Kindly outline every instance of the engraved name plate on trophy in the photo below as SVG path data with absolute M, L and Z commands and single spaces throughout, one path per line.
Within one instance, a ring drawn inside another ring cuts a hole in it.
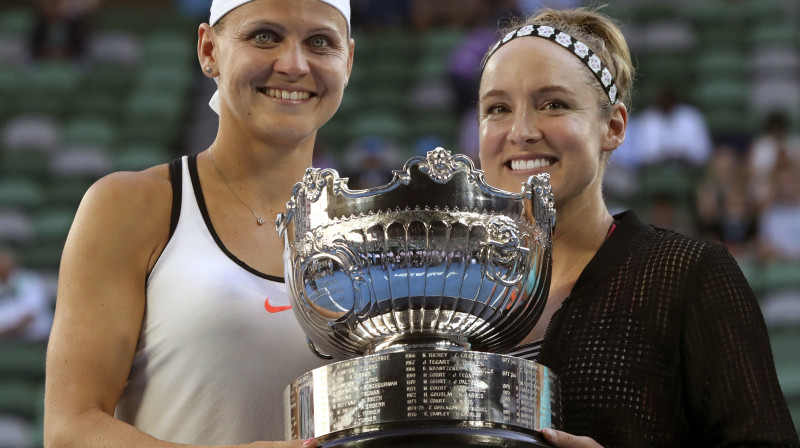
M 410 446 L 548 446 L 541 437 L 540 429 L 561 427 L 557 376 L 544 365 L 500 353 L 515 346 L 532 330 L 545 305 L 550 283 L 552 240 L 555 216 L 548 174 L 532 176 L 518 194 L 490 187 L 468 157 L 439 148 L 408 160 L 387 185 L 365 190 L 350 190 L 335 170 L 310 168 L 295 187 L 285 213 L 279 215 L 277 227 L 284 240 L 285 275 L 294 311 L 314 351 L 344 359 L 303 374 L 287 387 L 285 397 L 287 438 L 317 438 L 325 447 Z

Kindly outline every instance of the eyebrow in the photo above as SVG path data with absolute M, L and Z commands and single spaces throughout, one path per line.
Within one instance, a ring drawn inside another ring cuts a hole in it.
M 560 85 L 547 85 L 538 89 L 533 93 L 538 94 L 555 92 L 562 93 L 567 93 L 572 94 L 572 90 Z M 480 96 L 481 100 L 487 97 L 497 96 L 508 95 L 508 91 L 501 89 L 493 89 L 488 91 L 484 94 Z
M 279 23 L 266 20 L 254 19 L 256 20 L 249 21 L 242 24 L 241 29 L 244 29 L 256 27 L 269 27 L 282 34 L 286 34 L 286 27 Z M 306 31 L 306 34 L 310 34 L 322 32 L 328 32 L 337 33 L 340 31 L 334 26 L 323 25 Z

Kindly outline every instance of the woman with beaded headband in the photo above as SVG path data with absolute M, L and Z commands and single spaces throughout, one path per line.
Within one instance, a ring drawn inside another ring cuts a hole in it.
M 350 0 L 212 0 L 210 22 L 199 25 L 197 52 L 202 73 L 218 82 L 218 93 L 210 103 L 220 116 L 217 136 L 208 150 L 139 172 L 111 174 L 90 187 L 80 206 L 64 250 L 59 278 L 56 316 L 48 349 L 45 407 L 45 445 L 52 447 L 141 447 L 208 446 L 288 447 L 315 446 L 315 441 L 266 442 L 285 439 L 282 391 L 293 379 L 325 362 L 313 355 L 291 310 L 283 279 L 282 246 L 273 221 L 311 161 L 317 130 L 332 117 L 340 104 L 353 62 L 354 42 L 350 37 Z
M 531 174 L 550 173 L 558 219 L 553 239 L 552 281 L 546 309 L 531 334 L 511 354 L 533 359 L 554 370 L 560 379 L 564 431 L 544 430 L 545 438 L 556 447 L 705 447 L 720 446 L 800 447 L 776 377 L 765 324 L 748 283 L 731 255 L 720 245 L 706 243 L 640 222 L 632 210 L 612 216 L 603 200 L 602 181 L 607 159 L 625 138 L 633 75 L 630 53 L 621 32 L 612 20 L 594 9 L 547 10 L 502 32 L 503 37 L 488 53 L 483 63 L 479 97 L 480 161 L 488 183 L 516 192 Z

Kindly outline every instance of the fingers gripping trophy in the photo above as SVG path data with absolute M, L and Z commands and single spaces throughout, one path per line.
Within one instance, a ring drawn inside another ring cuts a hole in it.
M 420 446 L 488 446 L 521 447 L 545 446 L 539 430 L 561 427 L 557 377 L 544 365 L 500 353 L 516 345 L 531 331 L 542 312 L 549 289 L 555 209 L 548 174 L 532 175 L 517 194 L 490 187 L 468 157 L 439 148 L 408 160 L 387 185 L 365 190 L 351 190 L 335 170 L 308 168 L 302 182 L 295 185 L 286 213 L 279 214 L 277 227 L 284 240 L 285 275 L 295 314 L 307 334 L 312 350 L 345 359 L 305 373 L 286 388 L 287 436 L 296 439 L 317 438 L 325 447 Z

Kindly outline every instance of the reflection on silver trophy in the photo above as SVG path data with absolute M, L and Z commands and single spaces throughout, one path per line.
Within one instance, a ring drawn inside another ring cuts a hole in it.
M 439 148 L 408 160 L 387 185 L 367 190 L 351 190 L 335 170 L 308 168 L 303 180 L 295 186 L 285 214 L 279 214 L 278 229 L 284 240 L 285 275 L 295 313 L 315 352 L 348 359 L 309 371 L 286 388 L 287 438 L 317 438 L 325 446 L 418 446 L 435 443 L 439 446 L 545 446 L 539 430 L 561 427 L 557 378 L 547 367 L 502 353 L 519 343 L 533 328 L 545 305 L 550 283 L 552 240 L 555 216 L 548 174 L 532 176 L 517 194 L 490 187 L 468 157 Z

